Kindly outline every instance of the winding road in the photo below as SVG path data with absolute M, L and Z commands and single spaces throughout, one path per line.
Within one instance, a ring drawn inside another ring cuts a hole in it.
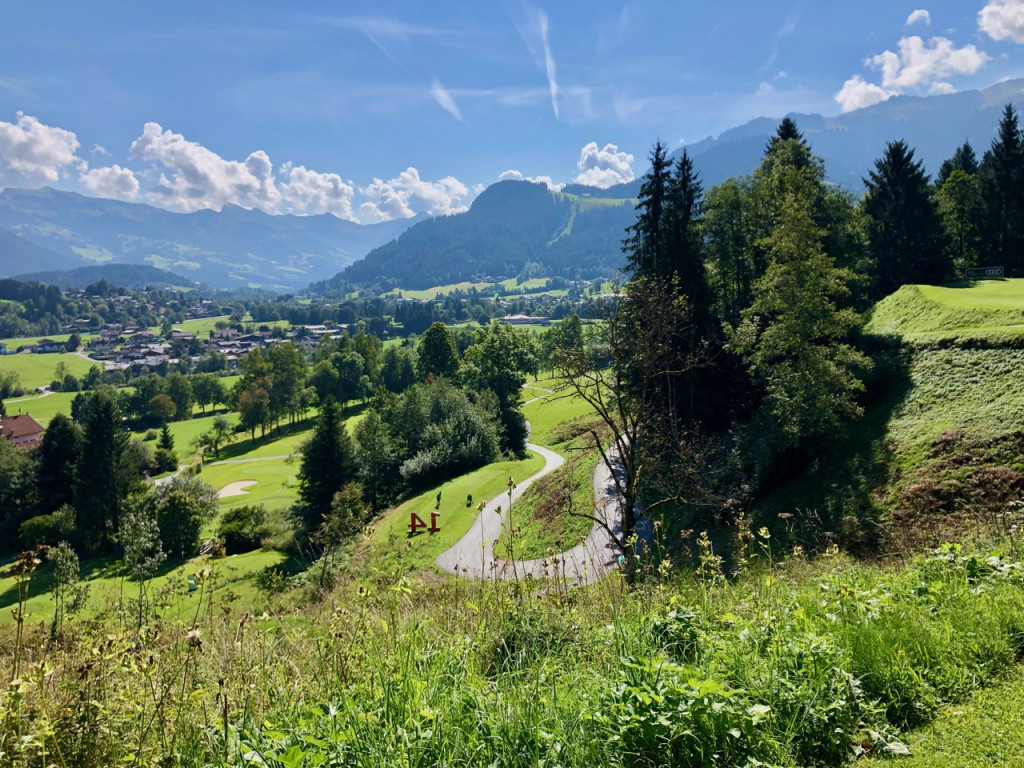
M 618 537 L 621 533 L 621 518 L 620 503 L 610 470 L 603 461 L 599 461 L 594 473 L 595 523 L 585 540 L 575 547 L 549 557 L 527 560 L 499 560 L 495 557 L 494 545 L 504 531 L 508 515 L 509 495 L 504 493 L 489 502 L 478 517 L 469 532 L 436 559 L 436 563 L 443 571 L 467 578 L 490 579 L 556 578 L 577 585 L 591 584 L 599 580 L 618 567 L 618 547 L 602 523 L 606 524 Z M 515 503 L 533 482 L 552 472 L 564 463 L 564 458 L 547 448 L 534 444 L 527 444 L 527 449 L 541 455 L 546 460 L 543 469 L 517 485 L 512 492 L 512 514 L 514 523 Z

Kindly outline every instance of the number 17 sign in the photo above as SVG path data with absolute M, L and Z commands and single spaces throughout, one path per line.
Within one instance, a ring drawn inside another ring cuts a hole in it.
M 410 523 L 408 527 L 410 534 L 416 534 L 419 530 L 425 530 L 430 533 L 435 533 L 440 531 L 438 520 L 440 513 L 434 512 L 430 512 L 430 522 L 429 526 L 416 512 L 410 512 Z

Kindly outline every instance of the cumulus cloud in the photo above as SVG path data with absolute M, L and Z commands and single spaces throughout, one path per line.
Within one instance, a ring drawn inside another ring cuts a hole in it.
M 535 176 L 529 177 L 517 170 L 511 169 L 500 174 L 497 180 L 502 181 L 511 180 L 545 184 L 550 190 L 557 191 L 563 188 L 564 184 L 555 184 L 550 176 Z
M 840 91 L 835 95 L 835 99 L 839 104 L 843 113 L 867 107 L 885 101 L 897 93 L 874 84 L 866 82 L 862 76 L 856 75 L 846 81 Z
M 150 194 L 167 206 L 184 211 L 193 211 L 205 208 L 220 210 L 228 203 L 248 208 L 258 208 L 272 213 L 282 200 L 273 179 L 271 162 L 264 151 L 251 153 L 245 162 L 226 160 L 200 144 L 186 140 L 184 136 L 164 129 L 156 122 L 145 123 L 142 135 L 131 144 L 130 152 L 132 156 L 157 163 L 170 171 L 170 177 L 162 173 L 158 183 L 149 190 Z
M 280 187 L 283 199 L 287 202 L 290 212 L 302 214 L 315 214 L 330 213 L 344 219 L 354 220 L 353 207 L 354 187 L 335 173 L 323 173 L 309 170 L 302 166 L 293 166 L 288 162 L 279 168 L 282 180 Z
M 1007 40 L 1024 44 L 1024 0 L 992 0 L 979 12 L 978 19 L 979 28 L 995 41 Z
M 868 59 L 866 64 L 882 71 L 882 87 L 900 89 L 928 87 L 949 76 L 974 74 L 991 58 L 971 44 L 957 49 L 949 38 L 935 37 L 925 43 L 920 36 L 909 36 L 898 41 L 899 52 L 886 51 Z
M 888 50 L 866 59 L 865 65 L 881 71 L 881 84 L 870 83 L 858 75 L 848 79 L 835 97 L 843 112 L 868 106 L 906 92 L 951 93 L 956 90 L 945 78 L 955 75 L 970 75 L 975 73 L 992 58 L 972 44 L 957 48 L 949 38 L 935 37 L 925 42 L 920 36 L 908 36 L 899 41 L 898 52 Z
M 921 22 L 930 27 L 931 21 L 930 12 L 925 9 L 917 9 L 912 11 L 905 22 L 906 26 L 911 26 L 916 23 Z
M 81 145 L 73 132 L 41 123 L 37 118 L 18 111 L 16 123 L 0 122 L 0 187 L 9 184 L 43 184 L 56 182 L 67 168 L 82 163 L 75 153 Z
M 355 220 L 353 209 L 354 185 L 335 173 L 323 173 L 286 162 L 276 169 L 267 153 L 262 150 L 254 151 L 242 162 L 224 159 L 207 148 L 161 127 L 158 123 L 146 123 L 142 135 L 131 146 L 131 155 L 153 162 L 168 172 L 160 174 L 158 182 L 147 191 L 151 199 L 176 210 L 191 211 L 207 208 L 218 210 L 229 204 L 259 209 L 271 214 L 290 213 L 301 215 L 330 213 L 344 219 Z
M 590 142 L 581 149 L 578 167 L 581 172 L 573 179 L 577 183 L 605 189 L 616 184 L 630 182 L 635 178 L 631 165 L 635 157 L 627 152 L 620 151 L 615 144 L 607 144 L 600 150 L 595 142 Z
M 388 181 L 377 178 L 359 191 L 369 199 L 359 206 L 359 219 L 366 222 L 376 222 L 402 218 L 409 218 L 421 212 L 434 216 L 455 214 L 467 210 L 470 191 L 463 183 L 451 176 L 432 182 L 421 179 L 417 168 L 409 167 L 395 178 Z
M 79 181 L 84 188 L 97 197 L 130 200 L 138 198 L 140 190 L 140 184 L 133 171 L 115 164 L 109 167 L 95 168 L 82 172 L 79 177 Z
M 448 92 L 436 77 L 432 83 L 431 90 L 431 94 L 442 108 L 449 113 L 459 121 L 463 123 L 463 117 L 458 107 L 449 91 Z

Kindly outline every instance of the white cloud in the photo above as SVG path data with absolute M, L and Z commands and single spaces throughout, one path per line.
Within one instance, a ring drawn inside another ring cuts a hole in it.
M 359 216 L 361 221 L 376 222 L 411 217 L 419 213 L 426 213 L 432 216 L 449 215 L 467 210 L 470 191 L 463 183 L 451 176 L 432 182 L 421 179 L 417 168 L 409 167 L 397 177 L 386 182 L 377 178 L 359 191 L 369 199 L 360 205 Z
M 956 49 L 950 39 L 942 37 L 933 37 L 926 44 L 919 35 L 901 38 L 898 45 L 900 52 L 886 51 L 868 59 L 866 64 L 882 71 L 882 86 L 899 89 L 927 87 L 938 81 L 951 75 L 970 75 L 978 71 L 991 57 L 970 44 Z
M 595 142 L 590 142 L 581 149 L 578 167 L 581 172 L 573 179 L 576 183 L 603 188 L 607 188 L 620 183 L 630 182 L 635 178 L 631 165 L 635 158 L 632 154 L 620 151 L 615 144 L 607 144 L 600 150 Z
M 450 93 L 444 87 L 436 77 L 432 83 L 431 90 L 431 94 L 442 108 L 449 113 L 459 121 L 464 122 L 462 114 Z
M 337 174 L 312 171 L 302 166 L 292 166 L 289 162 L 280 167 L 281 178 L 285 180 L 280 185 L 282 195 L 292 213 L 312 214 L 332 213 L 340 218 L 354 220 L 352 204 L 355 189 Z
M 906 26 L 911 26 L 919 22 L 923 22 L 926 26 L 930 26 L 931 22 L 930 12 L 925 9 L 916 9 L 909 15 L 905 23 Z
M 935 37 L 925 42 L 919 35 L 901 38 L 898 44 L 898 53 L 888 50 L 866 59 L 865 65 L 881 71 L 881 84 L 870 83 L 858 74 L 847 80 L 835 97 L 844 113 L 874 104 L 908 91 L 917 91 L 929 93 L 954 93 L 956 88 L 945 79 L 954 75 L 970 75 L 975 73 L 992 58 L 972 44 L 957 48 L 949 38 Z
M 862 76 L 856 75 L 846 81 L 840 91 L 835 95 L 835 99 L 839 104 L 842 112 L 844 113 L 863 108 L 885 101 L 893 96 L 895 92 L 883 88 L 875 84 L 866 82 Z
M 90 151 L 90 154 L 95 155 L 110 156 L 110 152 L 106 148 L 96 143 Z
M 1008 40 L 1024 44 L 1024 0 L 990 0 L 986 6 L 979 12 L 978 19 L 979 28 L 995 41 Z
M 115 164 L 109 167 L 97 168 L 85 171 L 79 175 L 79 181 L 84 188 L 94 195 L 103 198 L 110 198 L 126 200 L 134 200 L 139 196 L 140 184 L 133 171 Z
M 76 165 L 81 162 L 76 156 L 80 143 L 73 132 L 43 124 L 36 118 L 18 111 L 16 123 L 0 122 L 0 187 L 9 184 L 43 184 L 56 182 L 68 166 Z
M 544 11 L 527 5 L 526 9 L 528 14 L 527 24 L 519 27 L 520 34 L 539 68 L 543 70 L 547 79 L 549 95 L 555 117 L 559 119 L 559 85 L 557 79 L 557 69 L 549 40 L 549 23 L 547 15 Z
M 527 181 L 533 183 L 545 184 L 550 190 L 557 191 L 561 190 L 565 184 L 555 184 L 550 176 L 535 176 L 529 177 L 517 170 L 511 169 L 501 173 L 498 177 L 498 181 L 514 180 L 519 181 Z
M 159 182 L 149 190 L 149 194 L 171 208 L 186 211 L 193 211 L 205 208 L 220 210 L 226 203 L 273 212 L 280 203 L 281 198 L 274 182 L 270 160 L 264 151 L 253 152 L 244 162 L 226 160 L 200 144 L 185 139 L 182 135 L 163 130 L 159 123 L 145 123 L 143 134 L 131 144 L 130 153 L 134 156 L 157 163 L 171 172 L 171 177 L 161 174 Z

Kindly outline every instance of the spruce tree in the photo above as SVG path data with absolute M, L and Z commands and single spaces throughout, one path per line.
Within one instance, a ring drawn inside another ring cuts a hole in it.
M 936 188 L 941 188 L 954 170 L 959 170 L 971 176 L 977 174 L 979 170 L 979 164 L 974 150 L 969 141 L 965 141 L 954 153 L 952 157 L 942 162 L 935 184 Z
M 329 397 L 322 406 L 312 436 L 303 446 L 299 474 L 299 510 L 308 530 L 314 530 L 330 512 L 333 497 L 345 483 L 355 480 L 356 464 L 353 442 L 344 425 L 339 404 Z
M 73 505 L 74 500 L 75 468 L 80 459 L 82 432 L 78 425 L 70 418 L 63 414 L 57 414 L 49 423 L 43 435 L 39 451 L 39 462 L 37 466 L 37 473 L 41 512 L 49 513 L 66 504 Z
M 671 165 L 665 145 L 658 140 L 651 151 L 650 158 L 651 167 L 645 176 L 638 195 L 636 222 L 626 229 L 627 237 L 623 242 L 623 249 L 626 255 L 627 269 L 632 272 L 634 277 L 649 277 L 667 273 L 662 250 L 663 220 L 671 174 Z
M 869 248 L 874 270 L 874 296 L 880 299 L 907 283 L 941 283 L 951 279 L 953 270 L 944 242 L 939 215 L 928 178 L 920 161 L 915 160 L 913 150 L 903 140 L 888 143 L 882 157 L 878 159 L 865 182 L 867 191 L 862 204 L 868 217 Z
M 76 465 L 73 488 L 78 530 L 87 549 L 91 551 L 99 551 L 107 548 L 113 543 L 122 504 L 132 485 L 133 478 L 122 460 L 129 440 L 128 434 L 122 430 L 122 415 L 114 399 L 105 389 L 91 394 L 82 427 L 81 458 Z
M 987 253 L 990 264 L 1004 266 L 1013 274 L 1019 274 L 1024 266 L 1022 248 L 1024 244 L 1024 173 L 1024 145 L 1017 112 L 1011 104 L 1007 104 L 998 128 L 998 134 L 990 149 L 984 155 L 979 172 L 982 199 L 984 203 L 982 253 Z

